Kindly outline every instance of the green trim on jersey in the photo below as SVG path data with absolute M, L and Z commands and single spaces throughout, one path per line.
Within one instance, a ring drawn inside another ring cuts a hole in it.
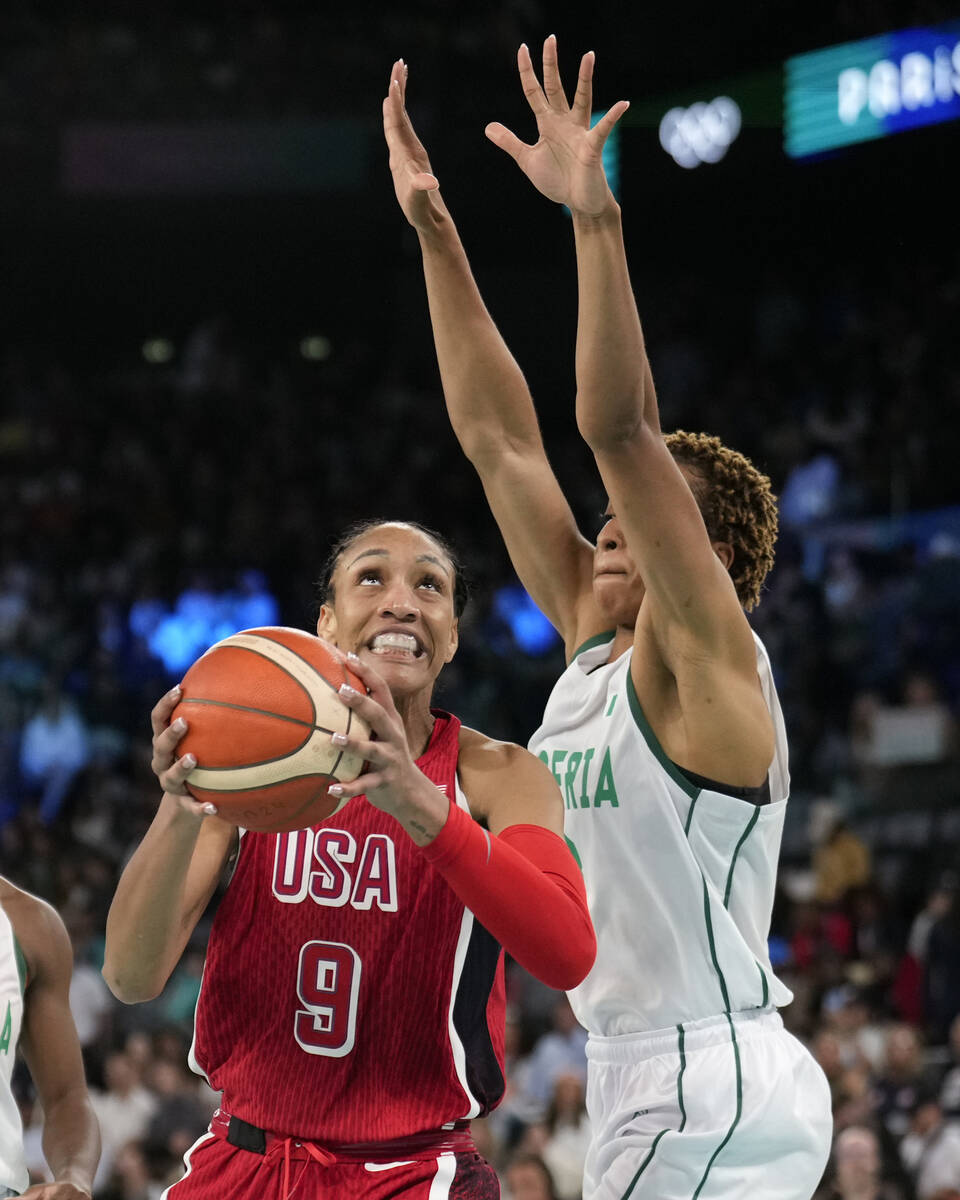
M 632 678 L 632 674 L 628 665 L 627 676 L 627 693 L 630 709 L 634 719 L 649 748 L 664 770 L 692 801 L 696 800 L 701 790 L 686 777 L 666 754 L 646 718 L 639 701 Z M 688 816 L 687 828 L 689 828 L 689 814 Z
M 734 870 L 740 850 L 756 824 L 760 814 L 760 806 L 756 806 L 734 850 L 732 857 L 725 889 L 723 904 L 724 908 L 728 908 L 732 886 Z
M 730 1014 L 730 1005 L 728 992 L 725 979 L 717 958 L 708 887 L 705 877 L 701 871 L 703 886 L 704 913 L 711 959 L 720 984 L 725 1014 Z
M 765 1008 L 768 1006 L 769 998 L 769 992 L 766 974 L 759 962 L 758 961 L 757 966 L 761 976 L 762 984 L 762 997 L 760 1007 Z
M 20 985 L 21 996 L 25 993 L 28 975 L 28 971 L 26 959 L 16 935 L 14 933 L 13 938 L 14 951 Z
M 567 836 L 565 836 L 565 842 L 573 857 L 582 874 L 582 862 L 578 851 L 572 840 Z
M 686 1064 L 684 1049 L 685 1034 L 682 1023 L 677 1025 L 678 1035 L 678 1052 L 680 1060 L 680 1069 L 677 1081 L 678 1104 L 681 1114 L 681 1122 L 677 1132 L 682 1132 L 685 1126 L 687 1120 L 683 1099 L 682 1080 Z
M 704 1174 L 693 1195 L 692 1200 L 698 1200 L 714 1162 L 733 1134 L 741 1118 L 742 1112 L 742 1084 L 741 1065 L 737 1040 L 734 1026 L 728 1012 L 727 1018 L 730 1029 L 735 1059 L 736 1077 L 736 1113 L 733 1121 L 726 1135 L 709 1160 Z
M 616 634 L 616 630 L 610 630 L 594 635 L 583 642 L 573 653 L 570 661 L 571 663 L 575 660 L 583 653 L 605 642 L 612 641 Z

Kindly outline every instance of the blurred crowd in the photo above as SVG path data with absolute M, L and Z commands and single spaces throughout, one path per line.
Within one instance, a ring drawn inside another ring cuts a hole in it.
M 376 0 L 359 0 L 349 6 L 304 7 L 289 0 L 254 0 L 225 14 L 219 6 L 171 4 L 159 9 L 131 10 L 129 6 L 107 4 L 90 11 L 32 0 L 10 0 L 3 13 L 9 35 L 0 51 L 0 104 L 12 123 L 37 128 L 68 120 L 282 119 L 329 113 L 332 98 L 342 105 L 365 104 L 367 75 L 416 46 L 419 56 L 449 67 L 451 85 L 462 84 L 465 77 L 489 81 L 491 70 L 508 74 L 518 45 L 565 21 L 564 6 L 533 0 L 459 0 L 455 8 L 445 0 L 421 0 L 402 6 L 385 5 Z M 953 19 L 957 13 L 947 0 L 843 0 L 826 11 L 804 4 L 791 5 L 788 43 L 776 14 L 725 11 L 721 18 L 730 43 L 753 36 L 771 55 L 865 36 L 881 30 Z M 630 6 L 612 3 L 607 14 L 592 15 L 610 29 L 608 58 L 615 62 L 618 41 L 656 38 L 669 19 L 668 11 L 649 10 L 640 22 L 629 21 Z M 699 51 L 707 71 L 716 59 L 691 40 L 688 51 L 692 66 Z M 573 8 L 575 27 L 583 27 L 583 11 Z M 460 87 L 452 85 L 447 94 L 455 104 Z

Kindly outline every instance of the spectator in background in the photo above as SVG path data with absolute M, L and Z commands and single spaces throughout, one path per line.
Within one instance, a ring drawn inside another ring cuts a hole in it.
M 960 1016 L 956 1016 L 951 1024 L 949 1034 L 950 1062 L 941 1082 L 939 1100 L 945 1115 L 952 1120 L 960 1119 Z
M 587 1070 L 585 1049 L 587 1038 L 586 1032 L 579 1024 L 565 995 L 561 995 L 555 1003 L 552 1015 L 553 1028 L 538 1040 L 530 1057 L 526 1086 L 528 1096 L 538 1104 L 541 1117 L 545 1114 L 553 1096 L 557 1080 L 561 1075 L 572 1074 L 585 1083 Z
M 928 1092 L 935 1082 L 934 1073 L 924 1062 L 922 1043 L 917 1031 L 908 1025 L 893 1025 L 888 1032 L 884 1068 L 876 1082 L 878 1116 L 891 1136 L 898 1141 L 907 1133 L 920 1097 Z
M 486 1120 L 491 1138 L 502 1151 L 509 1154 L 516 1148 L 528 1127 L 543 1118 L 543 1109 L 529 1092 L 530 1054 L 523 1054 L 524 1026 L 518 1006 L 512 1003 L 507 1005 L 505 1025 L 504 1061 L 505 1091 L 503 1101 Z
M 21 771 L 27 784 L 40 792 L 40 819 L 48 826 L 55 821 L 74 778 L 88 763 L 90 754 L 88 733 L 84 720 L 55 684 L 48 683 L 41 708 L 27 721 L 24 728 L 20 754 Z
M 62 911 L 73 948 L 74 962 L 69 991 L 69 1001 L 79 1040 L 86 1056 L 109 1029 L 111 1014 L 117 1006 L 106 985 L 99 970 L 99 958 L 96 966 L 91 959 L 90 946 L 94 931 L 91 915 L 87 910 L 68 903 Z
M 900 1144 L 901 1158 L 915 1186 L 917 1200 L 932 1200 L 946 1190 L 960 1188 L 960 1124 L 945 1118 L 935 1089 L 927 1089 L 919 1095 L 912 1117 L 910 1129 Z
M 189 1079 L 180 1064 L 167 1060 L 158 1060 L 153 1064 L 149 1074 L 149 1082 L 156 1104 L 146 1135 L 146 1142 L 160 1160 L 166 1161 L 171 1169 L 175 1168 L 199 1136 L 205 1132 L 210 1118 L 210 1107 L 199 1098 L 198 1089 L 199 1080 Z
M 512 1160 L 506 1168 L 504 1181 L 506 1186 L 503 1200 L 559 1200 L 550 1171 L 543 1159 L 535 1154 L 521 1154 Z
M 546 1135 L 542 1156 L 552 1175 L 558 1200 L 580 1200 L 582 1192 L 583 1170 L 590 1139 L 590 1126 L 586 1111 L 583 1079 L 578 1074 L 561 1074 L 555 1080 L 553 1096 L 544 1122 Z
M 829 1184 L 817 1192 L 817 1200 L 906 1200 L 904 1192 L 894 1184 L 883 1180 L 880 1147 L 876 1133 L 865 1125 L 849 1126 L 838 1134 L 833 1150 L 832 1171 L 828 1170 Z
M 944 1042 L 954 1020 L 960 1013 L 960 894 L 953 889 L 949 909 L 932 924 L 927 944 L 925 997 L 926 1001 L 926 1017 L 931 1039 L 938 1043 Z
M 116 1157 L 124 1146 L 143 1137 L 157 1108 L 157 1099 L 142 1083 L 129 1057 L 120 1050 L 107 1056 L 104 1066 L 105 1091 L 92 1090 L 91 1095 L 93 1106 L 101 1127 L 103 1143 L 101 1159 L 94 1187 L 98 1190 L 110 1177 Z
M 862 887 L 870 881 L 872 869 L 870 851 L 861 838 L 848 827 L 837 805 L 831 800 L 821 799 L 811 804 L 810 835 L 814 845 L 813 860 L 816 900 L 827 906 L 838 906 L 853 888 Z

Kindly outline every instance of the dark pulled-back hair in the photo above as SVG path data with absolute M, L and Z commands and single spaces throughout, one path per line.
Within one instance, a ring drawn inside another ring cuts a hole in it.
M 448 559 L 454 571 L 453 601 L 455 617 L 459 618 L 465 609 L 470 593 L 469 581 L 459 557 L 448 540 L 435 531 L 415 521 L 378 518 L 368 518 L 356 522 L 347 527 L 333 544 L 321 570 L 317 585 L 318 600 L 320 604 L 335 602 L 333 576 L 342 556 L 354 542 L 376 528 L 391 525 L 402 525 L 418 532 L 433 541 Z
M 676 461 L 691 468 L 695 477 L 693 490 L 710 538 L 730 543 L 735 550 L 730 572 L 740 602 L 748 612 L 759 602 L 764 581 L 773 565 L 778 523 L 776 497 L 772 491 L 769 478 L 758 470 L 748 458 L 724 445 L 718 437 L 679 430 L 664 436 L 665 443 Z

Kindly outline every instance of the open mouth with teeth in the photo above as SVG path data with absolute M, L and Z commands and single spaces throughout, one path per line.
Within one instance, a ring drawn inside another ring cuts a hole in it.
M 417 638 L 411 634 L 396 632 L 386 632 L 375 636 L 368 645 L 373 654 L 413 660 L 423 656 L 424 651 Z

